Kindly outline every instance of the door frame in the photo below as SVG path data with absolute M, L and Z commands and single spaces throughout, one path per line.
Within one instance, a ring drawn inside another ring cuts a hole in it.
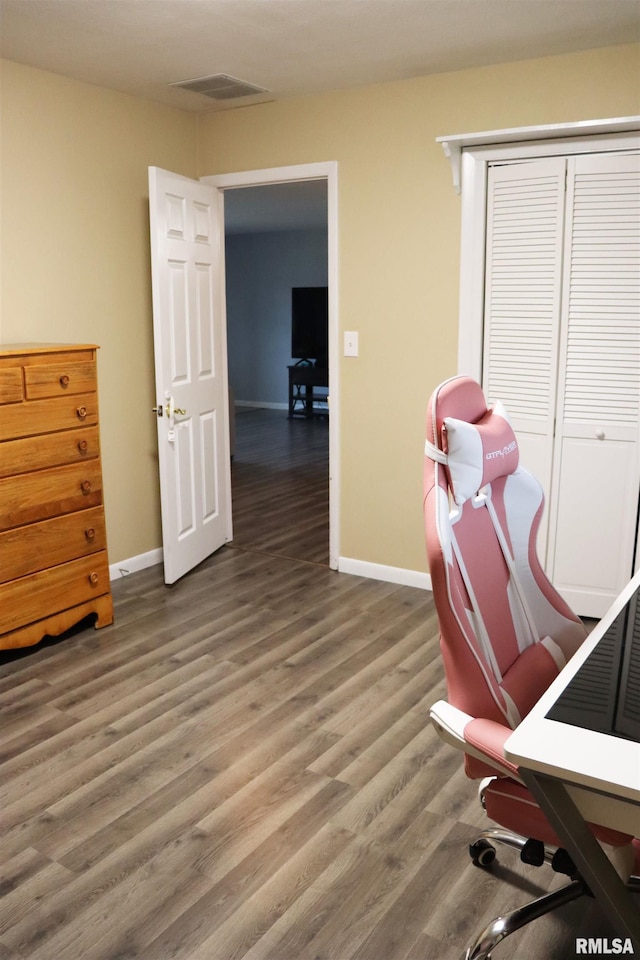
M 329 421 L 329 567 L 337 571 L 340 553 L 339 546 L 340 516 L 340 441 L 339 367 L 338 262 L 338 161 L 320 162 L 204 176 L 200 180 L 215 187 L 221 192 L 223 213 L 222 228 L 224 233 L 224 190 L 312 180 L 327 180 L 327 207 L 329 339 L 328 343 L 330 412 Z M 226 295 L 223 284 L 222 308 L 226 330 Z

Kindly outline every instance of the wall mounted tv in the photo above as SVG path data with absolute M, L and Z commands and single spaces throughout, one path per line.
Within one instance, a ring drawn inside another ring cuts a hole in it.
M 291 356 L 295 359 L 315 360 L 316 365 L 326 367 L 328 363 L 328 287 L 296 287 L 292 289 L 291 314 Z

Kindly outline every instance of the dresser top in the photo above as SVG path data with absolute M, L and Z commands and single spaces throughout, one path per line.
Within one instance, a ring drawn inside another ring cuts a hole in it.
M 27 342 L 25 343 L 18 343 L 0 344 L 0 357 L 18 354 L 24 355 L 33 354 L 50 354 L 66 352 L 77 350 L 94 350 L 100 348 L 94 344 L 62 343 L 53 343 Z

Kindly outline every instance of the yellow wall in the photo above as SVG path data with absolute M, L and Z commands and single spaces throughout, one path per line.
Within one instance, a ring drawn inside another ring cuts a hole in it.
M 0 276 L 0 343 L 29 341 L 92 342 L 99 344 L 98 364 L 102 450 L 110 562 L 129 558 L 161 545 L 157 457 L 154 416 L 153 346 L 150 280 L 147 167 L 154 164 L 193 177 L 196 173 L 196 120 L 192 115 L 5 61 L 1 65 L 1 152 L 2 268 Z
M 341 360 L 341 554 L 358 560 L 425 571 L 421 516 L 422 422 L 428 394 L 439 381 L 456 372 L 460 202 L 452 187 L 449 167 L 435 136 L 505 127 L 640 114 L 640 46 L 627 46 L 541 60 L 504 65 L 204 115 L 195 116 L 11 63 L 2 63 L 2 251 L 0 341 L 51 340 L 98 343 L 105 487 L 110 560 L 113 564 L 161 546 L 155 427 L 150 411 L 154 399 L 152 329 L 148 244 L 147 167 L 154 164 L 190 176 L 329 160 L 339 161 L 340 328 L 360 331 L 360 358 Z
M 413 570 L 426 570 L 421 517 L 421 487 L 423 420 L 428 396 L 437 383 L 456 372 L 457 348 L 460 200 L 453 190 L 449 165 L 435 136 L 531 125 L 640 114 L 640 47 L 633 45 L 511 64 L 280 102 L 200 117 L 199 175 L 317 161 L 339 161 L 339 308 L 341 329 L 360 332 L 360 358 L 341 360 L 341 450 L 342 478 L 340 555 Z

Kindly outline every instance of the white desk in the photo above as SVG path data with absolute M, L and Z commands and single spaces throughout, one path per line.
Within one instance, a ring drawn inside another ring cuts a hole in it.
M 508 739 L 505 746 L 505 755 L 520 767 L 521 776 L 557 832 L 581 874 L 613 923 L 617 935 L 632 937 L 637 953 L 640 949 L 640 911 L 586 825 L 585 821 L 601 824 L 640 837 L 640 743 L 618 736 L 598 732 L 548 718 L 548 713 L 617 617 L 629 604 L 640 585 L 640 572 L 633 578 L 605 616 L 533 709 Z

